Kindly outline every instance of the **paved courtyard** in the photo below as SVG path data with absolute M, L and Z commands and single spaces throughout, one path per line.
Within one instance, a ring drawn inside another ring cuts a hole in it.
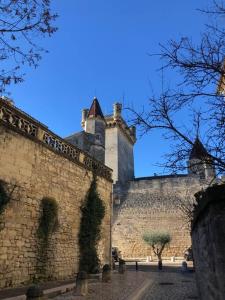
M 104 283 L 94 280 L 89 283 L 88 294 L 84 297 L 77 296 L 72 292 L 55 297 L 54 300 L 107 300 L 178 300 L 199 299 L 197 295 L 197 291 L 195 283 L 195 278 L 193 272 L 182 273 L 180 266 L 172 265 L 165 266 L 162 271 L 158 271 L 156 265 L 144 265 L 139 266 L 139 271 L 135 271 L 135 266 L 131 265 L 127 266 L 127 271 L 123 276 L 116 271 L 113 272 L 111 283 Z

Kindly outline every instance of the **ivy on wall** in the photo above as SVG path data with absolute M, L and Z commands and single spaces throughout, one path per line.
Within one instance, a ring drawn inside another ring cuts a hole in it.
M 104 204 L 99 195 L 97 191 L 97 181 L 96 176 L 93 176 L 93 180 L 85 198 L 83 205 L 81 207 L 81 217 L 79 237 L 79 246 L 80 252 L 79 271 L 85 271 L 89 273 L 99 273 L 99 264 L 100 262 L 97 251 L 97 246 L 99 241 L 101 237 L 101 224 L 105 214 L 105 208 Z
M 42 210 L 41 216 L 39 220 L 38 237 L 46 241 L 48 240 L 50 235 L 55 231 L 56 231 L 58 224 L 58 205 L 55 199 L 46 197 L 42 199 L 41 206 L 41 212 Z
M 2 214 L 3 213 L 6 206 L 10 199 L 10 198 L 6 191 L 5 186 L 5 182 L 1 180 L 0 181 L 0 214 Z
M 38 237 L 39 239 L 39 243 L 38 247 L 39 251 L 38 256 L 38 260 L 42 263 L 38 265 L 40 266 L 41 265 L 39 272 L 44 275 L 46 271 L 46 266 L 48 258 L 48 251 L 51 235 L 57 230 L 58 226 L 58 205 L 55 199 L 46 197 L 42 199 L 41 204 L 41 215 L 39 221 L 39 226 L 37 232 Z

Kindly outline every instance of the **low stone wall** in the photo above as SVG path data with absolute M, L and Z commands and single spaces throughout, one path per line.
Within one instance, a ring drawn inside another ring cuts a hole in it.
M 58 215 L 59 223 L 56 231 L 52 234 L 48 250 L 44 279 L 65 279 L 73 277 L 78 271 L 79 257 L 79 251 L 78 238 L 81 214 L 80 209 L 93 177 L 92 172 L 93 168 L 97 173 L 97 185 L 98 191 L 105 204 L 106 212 L 102 225 L 101 240 L 99 244 L 99 253 L 102 264 L 109 263 L 111 255 L 110 227 L 111 223 L 111 202 L 112 182 L 110 178 L 111 170 L 95 161 L 85 153 L 74 147 L 53 134 L 48 129 L 17 109 L 0 101 L 0 180 L 5 181 L 5 186 L 10 196 L 10 201 L 0 215 L 0 288 L 18 286 L 24 283 L 29 283 L 44 276 L 39 274 L 40 266 L 39 248 L 37 233 L 41 211 L 41 200 L 45 197 L 50 197 L 55 199 L 58 205 Z M 45 141 L 41 139 L 45 137 Z
M 198 205 L 196 209 L 192 226 L 192 237 L 193 251 L 195 264 L 197 284 L 201 299 L 208 300 L 223 300 L 225 296 L 225 184 L 208 188 L 205 193 L 198 194 L 197 198 L 198 200 Z
M 114 192 L 114 211 L 112 237 L 113 245 L 118 247 L 124 257 L 129 258 L 144 258 L 154 255 L 151 248 L 143 241 L 142 237 L 145 232 L 154 231 L 161 231 L 170 233 L 172 240 L 169 246 L 164 249 L 163 256 L 170 257 L 174 256 L 178 257 L 182 257 L 186 249 L 191 246 L 190 229 L 185 214 L 182 212 L 181 205 L 188 205 L 192 202 L 193 194 L 201 189 L 201 183 L 198 177 L 183 175 L 175 176 L 163 176 L 137 179 L 128 183 L 125 187 L 115 187 Z

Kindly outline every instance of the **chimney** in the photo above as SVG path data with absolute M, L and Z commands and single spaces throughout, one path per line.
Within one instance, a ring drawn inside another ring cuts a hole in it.
M 85 128 L 85 124 L 89 111 L 89 109 L 83 109 L 82 112 L 82 120 L 81 125 L 83 129 Z
M 113 113 L 114 119 L 117 119 L 121 117 L 122 106 L 123 105 L 119 103 L 115 103 L 113 106 Z

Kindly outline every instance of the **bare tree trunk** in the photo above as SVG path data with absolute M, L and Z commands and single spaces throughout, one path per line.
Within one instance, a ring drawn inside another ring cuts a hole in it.
M 161 253 L 157 255 L 158 257 L 158 269 L 161 270 L 162 270 L 162 262 Z

